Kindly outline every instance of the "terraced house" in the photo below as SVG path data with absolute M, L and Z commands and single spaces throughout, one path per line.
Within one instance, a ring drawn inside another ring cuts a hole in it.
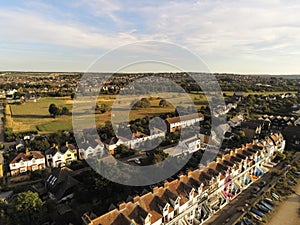
M 281 134 L 273 134 L 263 140 L 256 140 L 232 151 L 210 163 L 205 168 L 189 171 L 187 175 L 183 175 L 171 182 L 166 181 L 162 187 L 154 187 L 153 191 L 141 196 L 137 196 L 130 202 L 120 204 L 118 208 L 111 211 L 99 217 L 94 218 L 90 218 L 88 214 L 84 214 L 82 218 L 85 225 L 160 225 L 164 224 L 173 225 L 180 225 L 201 224 L 222 208 L 250 185 L 266 173 L 274 164 L 272 161 L 275 151 L 283 151 L 285 147 L 285 141 Z
M 203 114 L 199 113 L 193 113 L 195 114 L 191 114 L 175 117 L 165 119 L 168 127 L 168 132 L 174 132 L 183 128 L 191 126 L 196 124 L 204 120 L 204 118 Z

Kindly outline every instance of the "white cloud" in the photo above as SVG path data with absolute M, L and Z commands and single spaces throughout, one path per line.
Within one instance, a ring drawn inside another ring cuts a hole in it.
M 206 57 L 217 70 L 235 68 L 234 62 L 241 64 L 240 68 L 250 61 L 257 66 L 259 62 L 269 61 L 282 63 L 286 62 L 290 66 L 294 62 L 293 70 L 297 67 L 295 57 L 300 56 L 300 19 L 298 15 L 300 10 L 300 2 L 291 0 L 287 1 L 274 0 L 270 1 L 246 1 L 242 0 L 238 1 L 220 0 L 212 1 L 208 0 L 190 1 L 160 1 L 159 3 L 151 1 L 129 1 L 80 0 L 72 3 L 72 7 L 86 7 L 90 10 L 87 16 L 91 16 L 95 19 L 109 19 L 116 28 L 111 28 L 109 23 L 104 27 L 81 20 L 83 15 L 70 15 L 68 20 L 64 20 L 59 17 L 60 10 L 55 10 L 54 6 L 49 7 L 45 4 L 34 4 L 34 10 L 15 9 L 7 8 L 0 9 L 0 25 L 1 33 L 0 40 L 33 43 L 42 43 L 88 49 L 95 48 L 108 50 L 125 44 L 143 40 L 161 40 L 173 42 L 187 47 L 199 55 Z M 43 9 L 39 14 L 37 8 Z M 45 11 L 51 10 L 52 15 Z M 229 63 L 225 65 L 222 60 Z
M 77 23 L 60 23 L 54 20 L 50 20 L 32 12 L 27 10 L 0 10 L 0 28 L 3 32 L 1 33 L 0 40 L 21 42 L 40 43 L 45 43 L 59 45 L 70 46 L 80 48 L 90 48 L 95 47 L 107 49 L 133 41 L 136 39 L 131 33 L 132 32 L 126 33 L 124 32 L 115 34 L 108 31 L 104 31 L 100 29 L 96 29 L 88 25 Z

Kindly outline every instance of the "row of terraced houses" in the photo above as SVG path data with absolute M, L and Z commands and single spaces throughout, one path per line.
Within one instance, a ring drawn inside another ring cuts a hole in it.
M 164 186 L 153 188 L 153 191 L 141 196 L 134 197 L 133 201 L 120 204 L 118 208 L 111 211 L 99 217 L 95 216 L 91 217 L 89 213 L 82 216 L 85 225 L 161 225 L 165 224 L 172 225 L 180 225 L 201 224 L 206 221 L 214 214 L 238 195 L 252 183 L 265 174 L 271 167 L 275 165 L 272 161 L 275 156 L 275 151 L 283 151 L 285 147 L 285 141 L 282 135 L 279 133 L 270 135 L 268 138 L 261 140 L 256 140 L 241 147 L 233 150 L 212 162 L 208 164 L 205 168 L 189 171 L 187 175 L 183 175 L 171 182 L 165 181 Z

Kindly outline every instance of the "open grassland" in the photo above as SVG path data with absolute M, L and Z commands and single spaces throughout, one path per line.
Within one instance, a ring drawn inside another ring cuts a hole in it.
M 41 99 L 37 102 L 30 102 L 24 103 L 20 105 L 9 105 L 12 116 L 12 124 L 6 123 L 6 127 L 12 127 L 14 132 L 24 131 L 31 130 L 38 130 L 42 132 L 54 132 L 58 130 L 64 130 L 71 129 L 71 116 L 67 115 L 56 118 L 52 118 L 49 113 L 48 110 L 50 104 L 53 103 L 60 107 L 66 107 L 70 110 L 72 109 L 72 105 L 73 101 L 68 98 L 63 98 L 46 97 Z
M 91 123 L 95 120 L 97 125 L 103 125 L 106 121 L 110 121 L 111 118 L 118 122 L 131 120 L 147 116 L 158 116 L 163 113 L 174 112 L 175 106 L 181 106 L 186 107 L 191 105 L 187 100 L 187 96 L 193 102 L 197 109 L 199 109 L 203 106 L 207 105 L 207 100 L 211 100 L 211 95 L 206 96 L 201 93 L 184 94 L 174 93 L 163 94 L 163 93 L 159 96 L 155 95 L 145 96 L 131 95 L 133 96 L 107 95 L 99 95 L 97 102 L 98 105 L 106 105 L 109 110 L 113 106 L 113 111 L 108 110 L 104 113 L 93 116 L 88 116 L 92 109 L 91 104 L 86 104 L 92 99 L 89 97 L 84 97 L 80 100 L 76 100 L 77 106 L 81 109 L 82 115 L 77 117 L 77 123 Z M 52 133 L 61 130 L 72 130 L 72 115 L 66 115 L 53 118 L 49 115 L 48 109 L 50 104 L 53 103 L 60 107 L 67 107 L 72 113 L 73 101 L 68 97 L 43 97 L 37 103 L 29 102 L 18 105 L 7 105 L 5 110 L 6 114 L 6 127 L 12 127 L 14 132 L 37 130 L 41 133 Z M 147 96 L 151 103 L 151 107 L 146 109 L 126 110 L 131 104 L 134 99 L 140 99 Z M 285 92 L 244 92 L 244 95 L 255 94 L 261 94 L 266 95 L 287 93 Z M 173 104 L 166 107 L 159 107 L 160 97 L 162 97 Z M 232 96 L 234 92 L 223 92 L 228 96 Z
M 67 107 L 72 112 L 73 101 L 68 97 L 46 97 L 41 99 L 37 102 L 29 102 L 18 105 L 7 105 L 6 112 L 6 127 L 12 127 L 14 132 L 33 130 L 37 130 L 41 133 L 50 133 L 62 130 L 72 130 L 72 115 L 65 115 L 54 118 L 51 117 L 48 111 L 49 105 L 53 103 L 60 107 Z M 95 115 L 95 120 L 98 125 L 103 125 L 106 121 L 110 121 L 112 117 L 123 113 L 125 108 L 130 105 L 133 99 L 140 99 L 142 96 L 125 96 L 120 99 L 115 95 L 100 95 L 97 101 L 97 105 L 106 104 L 109 109 L 113 106 L 113 111 L 108 110 L 107 112 Z M 148 96 L 151 104 L 151 108 L 133 110 L 129 111 L 129 119 L 143 118 L 148 115 L 150 116 L 154 115 L 158 116 L 163 113 L 174 112 L 174 106 L 159 107 L 159 103 L 160 99 L 156 96 Z M 90 101 L 90 97 L 85 97 L 80 101 L 76 101 L 78 108 L 80 108 L 82 112 L 87 112 L 82 115 L 77 117 L 82 123 L 86 123 L 90 118 L 88 115 L 91 109 L 90 104 L 85 104 Z M 176 106 L 190 106 L 182 94 L 173 94 L 169 96 L 169 101 L 173 103 Z M 198 109 L 203 105 L 206 105 L 206 99 L 204 95 L 198 94 L 190 94 L 189 96 Z

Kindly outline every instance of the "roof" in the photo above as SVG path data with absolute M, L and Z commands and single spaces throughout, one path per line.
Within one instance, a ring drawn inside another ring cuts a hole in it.
M 77 186 L 79 183 L 79 181 L 72 177 L 76 174 L 72 170 L 66 167 L 62 167 L 64 168 L 57 168 L 53 169 L 52 173 L 46 178 L 45 182 L 48 189 L 55 197 L 58 200 L 65 196 L 65 195 L 69 194 L 73 187 Z
M 66 145 L 58 147 L 59 146 L 54 146 L 46 150 L 45 153 L 47 155 L 52 155 L 52 156 L 56 154 L 58 152 L 62 153 L 63 154 L 69 150 L 73 151 L 77 149 L 76 148 L 73 144 L 70 144 L 66 143 Z
M 153 192 L 149 192 L 142 195 L 134 197 L 132 201 L 120 204 L 119 209 L 115 209 L 91 221 L 91 224 L 96 225 L 110 225 L 112 224 L 117 225 L 130 224 L 140 225 L 145 224 L 145 220 L 150 213 L 151 225 L 163 217 L 163 210 L 168 205 L 170 213 L 174 209 L 176 200 L 179 199 L 179 204 L 182 205 L 189 201 L 189 196 L 192 190 L 195 189 L 194 196 L 198 194 L 198 188 L 206 188 L 214 177 L 221 174 L 220 179 L 225 179 L 225 172 L 230 171 L 232 166 L 237 166 L 245 157 L 245 155 L 254 154 L 257 152 L 261 151 L 261 147 L 257 145 L 264 143 L 260 142 L 253 142 L 242 147 L 231 151 L 230 154 L 223 155 L 222 159 L 218 158 L 206 167 L 200 170 L 189 171 L 187 175 L 181 175 L 178 179 L 171 181 L 165 181 L 164 186 L 162 187 L 154 187 Z M 275 137 L 282 139 L 281 134 Z M 249 162 L 253 163 L 253 160 Z
M 17 163 L 22 160 L 23 161 L 29 161 L 34 158 L 35 159 L 39 159 L 44 158 L 44 155 L 39 151 L 30 151 L 26 154 L 24 153 L 20 153 L 9 163 L 12 164 Z
M 169 124 L 176 123 L 182 121 L 186 121 L 198 118 L 202 119 L 204 118 L 203 114 L 199 113 L 195 113 L 193 114 L 185 115 L 176 117 L 168 118 L 166 120 Z
M 241 127 L 244 128 L 255 129 L 260 126 L 263 126 L 264 122 L 264 120 L 248 120 L 250 121 L 246 121 L 242 122 Z

